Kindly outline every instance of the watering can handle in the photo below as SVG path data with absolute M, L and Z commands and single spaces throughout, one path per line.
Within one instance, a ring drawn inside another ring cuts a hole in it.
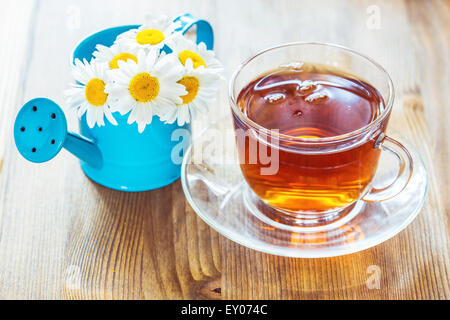
M 175 18 L 174 22 L 181 22 L 181 27 L 177 30 L 183 34 L 185 34 L 191 27 L 196 26 L 197 37 L 196 42 L 198 44 L 204 42 L 208 50 L 212 50 L 214 45 L 214 37 L 213 30 L 210 24 L 205 20 L 197 19 L 190 14 L 185 14 Z

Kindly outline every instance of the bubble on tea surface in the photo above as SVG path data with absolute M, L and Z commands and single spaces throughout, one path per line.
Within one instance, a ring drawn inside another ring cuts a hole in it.
M 309 95 L 305 98 L 305 101 L 309 103 L 320 103 L 325 101 L 329 98 L 329 94 L 324 90 L 320 90 L 322 91 L 317 91 Z
M 264 100 L 270 103 L 278 103 L 284 101 L 286 97 L 285 94 L 281 93 L 273 93 L 266 95 L 264 98 Z
M 293 115 L 297 117 L 299 117 L 303 115 L 303 112 L 301 110 L 297 110 L 293 112 Z
M 279 68 L 286 69 L 294 70 L 299 71 L 301 71 L 304 64 L 304 62 L 298 61 L 295 61 L 280 65 Z
M 299 95 L 306 95 L 313 92 L 317 87 L 317 85 L 314 81 L 310 80 L 304 80 L 296 89 L 296 93 Z

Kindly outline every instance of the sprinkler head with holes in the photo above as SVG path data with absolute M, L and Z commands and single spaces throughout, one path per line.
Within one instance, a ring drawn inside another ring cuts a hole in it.
M 56 103 L 49 99 L 45 98 L 36 98 L 26 103 L 20 110 L 16 118 L 14 126 L 14 137 L 17 148 L 21 155 L 26 159 L 35 163 L 40 163 L 48 161 L 55 157 L 63 147 L 82 160 L 88 163 L 94 167 L 100 167 L 102 164 L 102 156 L 97 146 L 90 140 L 73 133 L 67 132 L 67 122 L 63 111 Z
M 14 127 L 14 136 L 17 148 L 23 157 L 32 162 L 39 163 L 47 161 L 51 159 L 57 155 L 63 146 L 67 135 L 67 124 L 65 116 L 63 112 L 59 106 L 51 100 L 43 98 L 38 98 L 30 101 L 23 106 L 17 116 Z

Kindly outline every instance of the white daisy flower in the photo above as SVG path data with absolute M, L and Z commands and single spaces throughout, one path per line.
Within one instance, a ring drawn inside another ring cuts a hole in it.
M 136 29 L 130 30 L 118 36 L 116 42 L 121 44 L 131 49 L 149 49 L 153 47 L 161 49 L 172 36 L 174 31 L 180 27 L 179 22 L 174 22 L 169 18 L 164 15 L 157 18 L 150 19 L 143 25 Z
M 126 62 L 118 61 L 119 69 L 115 69 L 110 72 L 111 82 L 107 85 L 106 90 L 114 99 L 112 103 L 112 109 L 119 112 L 123 115 L 130 112 L 128 119 L 128 124 L 137 123 L 139 132 L 143 132 L 147 124 L 150 124 L 154 115 L 159 115 L 160 110 L 174 106 L 172 105 L 182 103 L 182 96 L 187 93 L 183 85 L 176 82 L 182 78 L 183 70 L 180 64 L 173 60 L 173 56 L 167 55 L 158 59 L 159 49 L 152 49 L 147 55 L 142 49 L 138 54 L 138 64 L 131 59 Z
M 105 78 L 107 66 L 104 64 L 99 64 L 91 60 L 90 64 L 85 58 L 82 63 L 79 59 L 76 59 L 72 72 L 73 76 L 77 83 L 71 85 L 71 88 L 65 91 L 68 105 L 72 108 L 78 108 L 78 117 L 81 118 L 86 112 L 86 119 L 89 127 L 92 128 L 97 124 L 99 126 L 105 126 L 104 115 L 113 125 L 118 125 L 112 114 L 109 105 L 110 99 L 109 95 L 105 92 L 106 81 Z
M 170 40 L 167 45 L 171 48 L 173 52 L 182 64 L 185 65 L 187 60 L 192 60 L 194 69 L 203 66 L 210 69 L 222 69 L 222 65 L 215 57 L 215 53 L 211 50 L 207 50 L 206 44 L 202 42 L 197 45 L 192 41 L 186 38 L 179 33 Z
M 137 51 L 130 48 L 128 48 L 123 45 L 119 43 L 114 43 L 111 47 L 107 47 L 102 45 L 96 45 L 96 51 L 92 54 L 95 58 L 97 63 L 103 63 L 108 65 L 110 70 L 118 68 L 118 60 L 125 61 L 130 59 L 137 62 Z
M 185 65 L 183 77 L 178 82 L 186 88 L 187 94 L 181 96 L 182 102 L 165 109 L 163 111 L 160 116 L 161 120 L 169 124 L 174 123 L 177 119 L 177 124 L 180 126 L 190 122 L 199 112 L 204 113 L 208 112 L 208 105 L 212 103 L 220 86 L 221 77 L 216 70 L 207 69 L 203 66 L 195 68 L 191 59 L 188 59 Z

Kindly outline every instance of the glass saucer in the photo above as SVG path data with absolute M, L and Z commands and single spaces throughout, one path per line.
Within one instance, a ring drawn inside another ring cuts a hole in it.
M 382 202 L 369 202 L 359 201 L 355 203 L 354 213 L 346 216 L 338 221 L 318 230 L 280 223 L 278 219 L 271 219 L 267 214 L 260 214 L 251 201 L 253 195 L 242 176 L 237 157 L 232 123 L 230 118 L 226 117 L 213 124 L 194 139 L 183 160 L 181 177 L 184 192 L 191 206 L 208 225 L 226 237 L 240 244 L 258 251 L 281 256 L 308 258 L 330 257 L 348 254 L 367 249 L 390 239 L 411 223 L 423 206 L 427 188 L 427 174 L 420 155 L 403 136 L 399 139 L 408 149 L 414 161 L 414 170 L 409 183 L 403 191 L 393 198 Z M 379 168 L 373 183 L 377 187 L 388 185 L 395 175 L 397 166 L 389 162 L 398 160 L 382 154 L 379 163 Z M 390 136 L 396 138 L 396 133 L 389 132 Z

